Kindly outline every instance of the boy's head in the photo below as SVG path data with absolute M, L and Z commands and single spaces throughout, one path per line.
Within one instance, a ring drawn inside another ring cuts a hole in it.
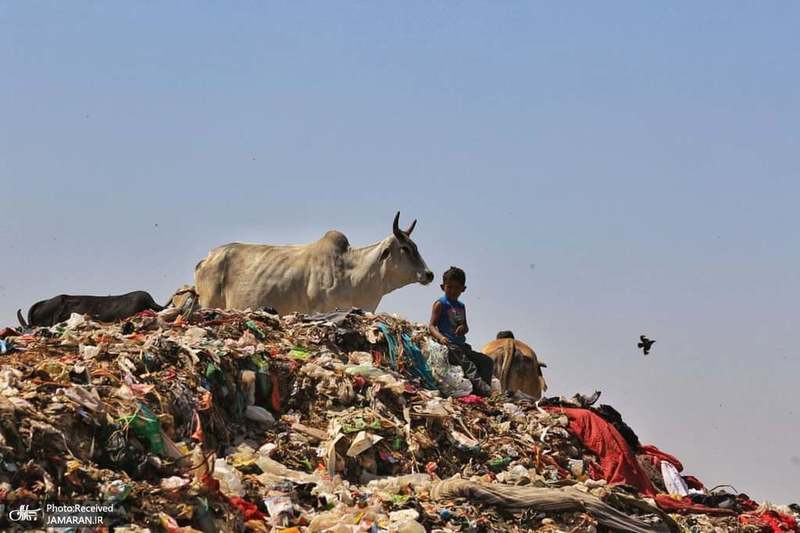
M 443 275 L 443 281 L 441 288 L 445 293 L 446 297 L 451 300 L 457 300 L 459 296 L 463 293 L 466 288 L 465 282 L 466 278 L 464 271 L 457 267 L 451 266 Z

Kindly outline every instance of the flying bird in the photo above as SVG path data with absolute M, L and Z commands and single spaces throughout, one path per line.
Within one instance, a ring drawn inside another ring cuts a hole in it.
M 657 341 L 648 339 L 645 335 L 640 335 L 640 342 L 637 344 L 638 348 L 643 349 L 644 355 L 648 355 L 651 348 L 651 346 Z

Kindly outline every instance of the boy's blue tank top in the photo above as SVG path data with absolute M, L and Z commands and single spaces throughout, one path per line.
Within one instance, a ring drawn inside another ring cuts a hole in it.
M 466 320 L 465 305 L 461 302 L 457 300 L 453 301 L 448 300 L 446 296 L 441 296 L 438 301 L 442 304 L 442 310 L 437 325 L 440 332 L 452 342 L 456 344 L 463 345 L 467 342 L 464 335 L 456 336 L 454 332 L 457 326 L 465 324 Z

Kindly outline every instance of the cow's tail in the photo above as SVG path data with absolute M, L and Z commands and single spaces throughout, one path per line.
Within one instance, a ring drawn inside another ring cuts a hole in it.
M 20 324 L 23 328 L 27 329 L 29 328 L 29 324 L 25 322 L 21 312 L 21 309 L 18 309 L 17 313 L 17 317 Z

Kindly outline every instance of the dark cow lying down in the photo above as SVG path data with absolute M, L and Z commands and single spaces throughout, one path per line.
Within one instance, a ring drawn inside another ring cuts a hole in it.
M 21 309 L 17 311 L 18 320 L 23 327 L 48 327 L 68 319 L 72 313 L 90 315 L 93 320 L 104 322 L 111 322 L 129 317 L 145 310 L 160 311 L 164 308 L 154 301 L 150 294 L 144 291 L 135 291 L 123 295 L 97 296 L 83 296 L 61 295 L 35 303 L 29 310 L 27 323 L 23 319 Z

